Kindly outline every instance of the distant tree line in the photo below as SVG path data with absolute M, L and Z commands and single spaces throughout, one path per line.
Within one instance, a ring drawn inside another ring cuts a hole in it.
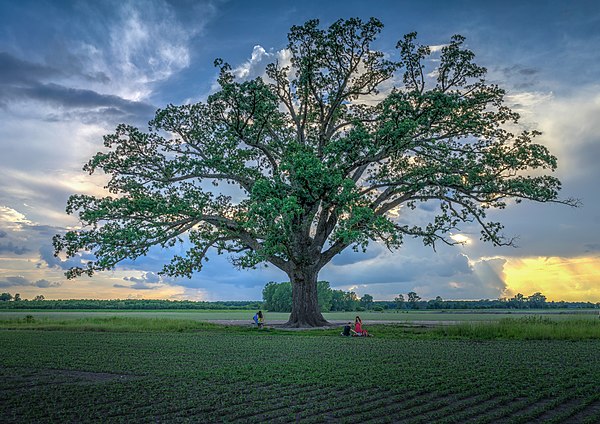
M 339 311 L 430 310 L 489 309 L 581 309 L 600 308 L 600 303 L 584 302 L 547 301 L 546 296 L 539 292 L 527 297 L 519 293 L 510 298 L 474 300 L 444 300 L 439 296 L 430 300 L 424 300 L 415 292 L 400 294 L 392 301 L 375 301 L 369 293 L 359 297 L 355 292 L 332 289 L 328 281 L 319 281 L 317 285 L 318 291 L 318 302 L 321 312 Z M 177 309 L 220 310 L 264 309 L 274 312 L 290 312 L 292 304 L 292 292 L 290 282 L 270 282 L 263 288 L 263 301 L 217 301 L 213 302 L 181 300 L 150 300 L 146 299 L 102 300 L 86 299 L 74 300 L 46 300 L 43 295 L 38 295 L 30 300 L 22 298 L 20 294 L 0 293 L 0 309 L 81 309 L 85 310 L 98 309 L 143 310 Z
M 600 308 L 600 303 L 585 302 L 547 301 L 547 297 L 538 291 L 530 296 L 525 296 L 520 293 L 511 298 L 472 300 L 443 300 L 439 295 L 435 299 L 427 300 L 423 300 L 414 292 L 409 292 L 406 298 L 401 294 L 392 301 L 374 302 L 385 309 L 411 310 L 432 309 L 565 309 L 577 309 Z
M 519 293 L 511 298 L 475 300 L 444 300 L 439 296 L 430 300 L 424 300 L 414 291 L 407 293 L 406 297 L 402 294 L 398 295 L 393 301 L 375 301 L 371 295 L 366 294 L 359 298 L 355 292 L 332 289 L 327 281 L 318 281 L 318 301 L 321 312 L 340 311 L 365 311 L 402 310 L 471 309 L 579 309 L 600 308 L 600 303 L 585 302 L 547 301 L 546 296 L 539 292 L 527 297 Z M 263 306 L 266 310 L 278 312 L 290 312 L 292 303 L 291 284 L 287 282 L 278 283 L 270 281 L 263 290 Z
M 204 301 L 150 300 L 141 299 L 109 300 L 96 300 L 92 299 L 70 300 L 45 300 L 43 296 L 36 296 L 33 300 L 21 299 L 19 295 L 12 296 L 7 293 L 0 294 L 0 309 L 82 309 L 86 310 L 93 309 L 155 310 L 164 309 L 186 309 L 209 310 L 221 309 L 230 310 L 260 309 L 262 305 L 260 301 L 226 301 L 208 302 Z
M 386 309 L 412 310 L 430 309 L 579 309 L 600 308 L 600 303 L 585 302 L 547 301 L 546 297 L 540 291 L 528 296 L 518 293 L 513 297 L 509 298 L 473 300 L 443 300 L 439 295 L 434 299 L 424 301 L 414 292 L 409 292 L 406 298 L 401 294 L 392 301 L 374 302 Z
M 14 296 L 9 293 L 1 293 L 0 296 L 0 302 L 9 301 L 13 301 L 18 302 L 22 300 L 28 300 L 26 299 L 22 299 L 20 294 L 18 293 L 17 292 Z M 43 300 L 44 298 L 45 297 L 40 295 L 35 297 L 36 300 Z

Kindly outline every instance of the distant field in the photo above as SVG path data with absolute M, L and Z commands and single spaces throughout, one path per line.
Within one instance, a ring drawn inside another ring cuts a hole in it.
M 394 311 L 376 312 L 339 312 L 323 313 L 326 319 L 334 322 L 353 321 L 356 315 L 360 315 L 363 320 L 372 321 L 396 321 L 400 322 L 427 321 L 493 321 L 513 316 L 518 317 L 528 315 L 541 315 L 558 320 L 574 318 L 598 318 L 598 310 L 522 310 L 518 311 L 510 310 L 453 310 L 451 311 L 418 311 L 398 312 Z M 78 319 L 86 317 L 97 317 L 120 316 L 147 318 L 167 318 L 204 321 L 215 321 L 222 320 L 245 321 L 251 323 L 255 310 L 128 310 L 9 310 L 0 311 L 0 320 L 18 318 L 23 318 L 30 315 L 35 317 L 53 319 Z M 277 322 L 286 321 L 290 313 L 266 312 L 266 321 Z
M 2 423 L 82 422 L 122 423 L 179 422 L 318 423 L 322 422 L 373 423 L 500 423 L 600 423 L 600 340 L 563 341 L 559 340 L 472 340 L 444 338 L 427 339 L 401 332 L 384 334 L 384 326 L 374 326 L 380 333 L 374 338 L 343 338 L 334 330 L 297 333 L 236 327 L 227 328 L 198 323 L 194 331 L 122 332 L 0 330 L 0 396 L 3 408 Z M 114 322 L 131 321 L 144 324 L 139 319 L 117 318 Z

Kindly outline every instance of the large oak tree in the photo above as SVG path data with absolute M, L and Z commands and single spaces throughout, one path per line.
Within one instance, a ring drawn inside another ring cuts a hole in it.
M 107 188 L 113 196 L 72 195 L 68 202 L 67 213 L 78 212 L 83 228 L 54 237 L 55 252 L 73 256 L 84 250 L 94 253 L 96 260 L 67 271 L 70 278 L 113 268 L 121 261 L 145 255 L 152 246 L 170 247 L 182 241 L 190 250 L 166 263 L 162 272 L 171 276 L 190 276 L 201 268 L 208 251 L 231 252 L 234 265 L 245 268 L 268 262 L 288 274 L 293 288 L 293 307 L 288 326 L 320 326 L 326 324 L 317 304 L 317 275 L 322 268 L 347 247 L 363 248 L 374 239 L 391 249 L 401 247 L 404 237 L 420 237 L 426 245 L 455 242 L 447 235 L 464 223 L 478 223 L 483 239 L 497 245 L 512 243 L 501 234 L 502 224 L 486 219 L 488 208 L 504 208 L 510 199 L 570 203 L 559 199 L 560 180 L 531 169 L 555 170 L 556 160 L 544 146 L 532 142 L 538 131 L 512 131 L 520 117 L 503 103 L 505 90 L 485 81 L 486 69 L 473 63 L 474 54 L 465 48 L 463 36 L 454 35 L 442 50 L 438 62 L 430 60 L 431 49 L 416 42 L 416 33 L 410 33 L 397 43 L 397 53 L 389 57 L 371 47 L 383 26 L 376 18 L 363 23 L 360 19 L 339 20 L 324 30 L 316 19 L 290 29 L 288 50 L 292 60 L 288 64 L 274 63 L 267 66 L 266 77 L 238 82 L 230 66 L 218 59 L 220 89 L 202 103 L 173 106 L 158 110 L 147 133 L 129 125 L 119 125 L 114 133 L 104 137 L 105 151 L 97 153 L 84 168 L 90 173 L 102 170 L 110 176 Z M 439 213 L 426 225 L 409 225 L 392 217 L 392 211 L 410 214 L 421 201 L 436 204 Z M 206 182 L 235 184 L 241 191 L 234 199 L 218 189 L 207 189 Z

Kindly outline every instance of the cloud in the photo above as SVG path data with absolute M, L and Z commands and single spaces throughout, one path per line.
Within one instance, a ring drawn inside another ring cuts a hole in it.
M 469 298 L 497 298 L 504 294 L 507 289 L 506 278 L 504 267 L 507 262 L 505 258 L 497 257 L 499 258 L 484 258 L 474 261 L 472 264 L 473 273 L 476 278 L 471 280 L 463 280 L 464 284 L 460 287 L 462 290 L 462 294 L 454 298 L 460 298 L 466 296 Z
M 506 259 L 500 257 L 479 258 L 476 254 L 473 259 L 466 255 L 463 247 L 440 246 L 436 253 L 424 246 L 420 246 L 416 240 L 409 240 L 400 250 L 393 252 L 383 250 L 373 258 L 347 265 L 337 266 L 332 262 L 323 269 L 319 278 L 331 282 L 334 288 L 354 291 L 360 296 L 367 293 L 381 300 L 394 298 L 400 293 L 415 291 L 425 300 L 439 296 L 445 299 L 468 299 L 497 298 L 503 296 L 507 289 L 504 267 Z
M 36 287 L 43 288 L 58 287 L 62 285 L 62 283 L 58 282 L 51 282 L 47 280 L 43 279 L 41 279 L 31 284 Z
M 27 247 L 14 245 L 10 240 L 7 244 L 0 244 L 0 253 L 13 253 L 17 255 L 22 255 L 30 251 Z
M 163 277 L 153 272 L 142 272 L 140 277 L 124 277 L 123 280 L 135 283 L 131 285 L 118 284 L 114 284 L 113 287 L 118 288 L 124 288 L 136 290 L 155 290 L 161 288 L 166 283 L 163 281 Z
M 260 288 L 270 281 L 288 281 L 287 275 L 273 266 L 259 266 L 255 269 L 239 270 L 230 263 L 230 254 L 218 255 L 214 249 L 210 250 L 208 256 L 209 260 L 203 264 L 202 270 L 189 278 L 174 278 L 157 274 L 170 259 L 171 255 L 178 254 L 183 254 L 186 248 L 184 244 L 167 251 L 157 247 L 151 248 L 147 255 L 139 258 L 134 261 L 124 261 L 118 268 L 124 270 L 138 270 L 144 273 L 138 278 L 130 278 L 129 281 L 149 283 L 159 278 L 160 283 L 175 286 L 194 289 L 205 289 L 215 292 L 223 293 L 227 299 L 232 299 L 232 292 L 253 288 Z M 224 285 L 230 286 L 224 290 Z
M 539 69 L 514 64 L 516 65 L 505 67 L 499 69 L 507 78 L 511 78 L 516 75 L 517 77 L 522 76 L 527 76 L 534 75 L 539 73 Z
M 444 253 L 431 255 L 429 249 L 419 246 L 415 243 L 409 243 L 409 245 L 396 252 L 391 252 L 383 250 L 375 257 L 364 261 L 338 265 L 333 262 L 327 265 L 322 272 L 323 278 L 330 281 L 343 282 L 347 285 L 365 284 L 370 285 L 377 284 L 400 283 L 404 284 L 444 277 L 451 277 L 463 274 L 470 274 L 472 271 L 469 264 L 468 258 L 459 251 L 453 251 L 449 250 Z M 419 256 L 418 252 L 424 254 Z
M 125 120 L 139 120 L 141 116 L 150 117 L 156 108 L 146 103 L 130 101 L 114 95 L 103 95 L 91 90 L 72 88 L 52 83 L 46 84 L 32 83 L 25 86 L 10 86 L 0 83 L 0 102 L 5 103 L 14 102 L 37 101 L 59 109 L 55 109 L 41 116 L 42 119 L 52 121 L 77 120 L 88 123 Z
M 508 106 L 512 109 L 525 117 L 525 123 L 527 119 L 534 115 L 537 108 L 542 105 L 552 101 L 554 97 L 553 93 L 549 92 L 550 93 L 526 91 L 512 93 L 504 96 Z
M 275 59 L 276 55 L 272 53 L 268 53 L 261 45 L 255 45 L 252 52 L 250 59 L 233 69 L 232 71 L 237 78 L 244 80 L 252 79 L 263 75 L 267 64 L 272 62 Z
M 140 7 L 133 3 L 123 3 L 119 10 L 118 18 L 108 27 L 109 41 L 103 60 L 107 61 L 102 64 L 106 72 L 119 86 L 119 93 L 126 98 L 134 100 L 146 97 L 151 93 L 147 85 L 157 81 L 166 79 L 179 70 L 188 66 L 190 61 L 190 53 L 187 45 L 191 37 L 204 26 L 201 20 L 196 28 L 184 28 L 174 24 L 175 17 L 171 8 L 163 2 L 153 2 L 152 7 Z
M 54 257 L 54 249 L 48 238 L 48 242 L 40 246 L 38 252 L 39 250 L 40 259 L 50 268 L 65 270 L 75 267 L 84 267 L 88 261 L 92 261 L 96 259 L 92 254 L 80 253 L 73 257 L 63 260 L 59 257 Z
M 124 277 L 123 279 L 126 281 L 131 281 L 135 283 L 142 283 L 140 282 L 149 283 L 159 283 L 161 280 L 161 276 L 156 273 L 152 272 L 143 272 L 141 278 L 131 277 Z
M 37 12 L 49 17 L 30 29 L 31 36 L 43 41 L 33 45 L 28 44 L 30 39 L 19 19 L 7 26 L 6 33 L 23 34 L 7 45 L 0 39 L 0 56 L 0 138 L 4 154 L 0 156 L 0 205 L 27 215 L 40 222 L 66 226 L 75 224 L 75 219 L 64 214 L 67 197 L 74 193 L 98 194 L 106 179 L 97 175 L 85 176 L 80 167 L 102 146 L 102 135 L 110 132 L 119 121 L 144 126 L 155 110 L 150 99 L 158 83 L 167 79 L 190 64 L 190 41 L 201 31 L 217 10 L 211 4 L 196 3 L 182 14 L 176 6 L 160 0 L 150 0 L 142 4 L 128 1 L 108 4 L 92 3 L 67 11 L 59 4 L 41 6 Z M 2 243 L 2 251 L 37 252 L 40 246 L 31 247 L 12 237 L 9 243 Z M 13 232 L 19 219 L 13 217 L 6 220 L 5 230 Z M 40 235 L 29 235 L 29 228 L 23 233 L 29 244 Z M 55 267 L 61 266 L 43 251 L 44 259 Z M 21 10 L 16 7 L 12 12 L 25 19 Z M 56 25 L 61 27 L 61 33 L 54 32 Z M 180 25 L 179 19 L 185 19 L 186 25 Z
M 582 87 L 575 92 L 568 96 L 554 97 L 545 101 L 541 101 L 533 105 L 530 116 L 526 117 L 529 121 L 538 123 L 539 129 L 544 133 L 540 140 L 549 147 L 559 160 L 559 173 L 563 178 L 572 179 L 584 177 L 589 181 L 595 181 L 600 174 L 600 170 L 597 165 L 600 158 L 600 122 L 597 118 L 600 114 L 600 85 Z
M 528 295 L 539 292 L 547 295 L 549 300 L 556 300 L 577 301 L 586 300 L 594 302 L 600 301 L 600 285 L 598 279 L 600 272 L 600 256 L 596 254 L 569 258 L 553 257 L 530 257 L 510 258 L 504 267 L 506 279 L 508 286 L 507 295 L 511 296 L 517 293 Z
M 491 71 L 488 78 L 495 81 L 500 80 L 500 85 L 506 88 L 510 88 L 509 92 L 513 90 L 519 91 L 528 90 L 545 86 L 539 81 L 541 72 L 539 68 L 520 64 L 512 64 L 514 65 L 501 67 L 499 66 L 494 67 Z
M 140 282 L 138 282 L 132 285 L 114 284 L 113 287 L 118 288 L 123 288 L 137 290 L 151 290 L 159 288 L 158 286 L 154 285 L 150 285 Z
M 259 45 L 255 45 L 249 59 L 231 70 L 232 72 L 239 81 L 248 81 L 260 77 L 267 81 L 271 80 L 266 76 L 266 66 L 271 63 L 277 62 L 281 68 L 291 66 L 291 52 L 287 49 L 282 49 L 274 52 L 265 50 L 265 48 Z M 211 87 L 211 92 L 217 91 L 220 87 L 215 79 Z
M 0 279 L 0 288 L 19 287 L 34 286 L 40 288 L 47 288 L 60 287 L 62 283 L 58 282 L 51 282 L 45 279 L 40 279 L 33 282 L 22 276 L 11 276 Z
M 113 94 L 102 94 L 92 90 L 67 86 L 53 82 L 44 82 L 51 78 L 62 74 L 58 71 L 49 67 L 16 58 L 6 53 L 0 53 L 0 104 L 6 105 L 31 101 L 47 104 L 55 108 L 43 118 L 56 120 L 75 119 L 86 116 L 89 123 L 91 114 L 101 121 L 105 114 L 111 120 L 128 119 L 136 119 L 140 116 L 150 116 L 156 107 L 143 102 L 128 100 Z
M 600 86 L 588 86 L 575 90 L 567 96 L 548 93 L 522 92 L 512 96 L 527 112 L 521 112 L 526 126 L 542 130 L 542 135 L 536 138 L 536 142 L 545 145 L 558 159 L 558 168 L 554 175 L 563 182 L 560 198 L 574 197 L 582 200 L 584 206 L 575 208 L 557 204 L 545 204 L 526 201 L 518 205 L 511 204 L 504 210 L 493 210 L 488 213 L 488 219 L 502 222 L 505 226 L 504 232 L 510 236 L 518 236 L 517 248 L 498 248 L 475 240 L 471 246 L 465 247 L 465 252 L 471 257 L 485 256 L 522 257 L 576 257 L 589 253 L 600 238 L 600 213 L 600 199 L 597 195 L 597 182 L 600 178 L 600 122 L 597 118 L 600 114 Z M 479 229 L 475 226 L 465 226 L 464 231 L 478 235 Z
M 46 80 L 50 78 L 62 75 L 61 71 L 57 69 L 41 64 L 34 63 L 17 58 L 6 52 L 0 52 L 0 83 L 4 86 L 13 86 L 17 84 L 28 84 L 33 82 Z
M 432 54 L 433 53 L 441 52 L 441 50 L 445 47 L 449 45 L 447 44 L 441 44 L 439 45 L 430 45 L 428 46 Z
M 371 243 L 368 248 L 366 252 L 362 252 L 362 250 L 356 251 L 352 250 L 352 248 L 347 249 L 342 252 L 334 257 L 331 261 L 332 265 L 339 266 L 349 265 L 358 263 L 369 260 L 375 258 L 383 252 L 383 247 L 377 243 Z
M 65 23 L 65 27 L 60 36 L 49 37 L 47 47 L 37 50 L 29 46 L 15 44 L 10 52 L 0 52 L 0 104 L 7 108 L 16 102 L 21 103 L 27 100 L 46 103 L 66 109 L 57 111 L 46 118 L 57 120 L 73 119 L 90 120 L 90 115 L 96 116 L 96 120 L 113 123 L 117 120 L 124 120 L 144 123 L 155 108 L 148 103 L 157 83 L 167 80 L 190 64 L 190 44 L 193 38 L 200 33 L 217 10 L 211 3 L 197 3 L 183 14 L 175 6 L 160 0 L 149 0 L 143 4 L 128 1 L 113 4 L 109 7 L 105 4 L 89 4 L 76 9 L 77 18 Z M 56 20 L 64 20 L 60 4 L 45 11 Z M 37 31 L 51 31 L 49 27 L 42 25 Z M 74 109 L 84 109 L 78 114 L 72 113 Z M 35 112 L 38 107 L 27 107 Z M 53 53 L 38 54 L 44 51 Z
M 15 210 L 4 206 L 0 206 L 0 233 L 2 234 L 0 246 L 0 253 L 10 253 L 21 256 L 27 255 L 28 260 L 36 261 L 38 270 L 44 263 L 49 269 L 64 270 L 72 267 L 85 265 L 89 260 L 93 260 L 93 255 L 83 253 L 71 258 L 64 260 L 54 256 L 54 249 L 52 245 L 52 237 L 56 234 L 64 234 L 67 230 L 63 227 L 47 225 L 41 225 L 29 220 L 26 216 Z M 3 268 L 0 262 L 0 271 Z
M 585 250 L 586 248 L 585 253 L 596 253 L 600 252 L 600 243 L 586 243 L 585 245 L 584 243 Z
M 9 207 L 0 204 L 0 223 L 10 226 L 19 226 L 23 224 L 33 224 L 23 214 Z M 3 230 L 3 237 L 7 237 L 7 232 Z

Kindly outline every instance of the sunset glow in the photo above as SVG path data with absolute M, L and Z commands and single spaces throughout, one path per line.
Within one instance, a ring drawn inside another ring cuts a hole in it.
M 584 300 L 595 302 L 600 302 L 600 285 L 598 280 L 600 273 L 600 257 L 590 257 L 561 258 L 557 257 L 509 259 L 504 267 L 508 297 L 513 296 L 517 293 L 528 295 L 538 292 L 544 293 L 549 300 L 579 301 Z

